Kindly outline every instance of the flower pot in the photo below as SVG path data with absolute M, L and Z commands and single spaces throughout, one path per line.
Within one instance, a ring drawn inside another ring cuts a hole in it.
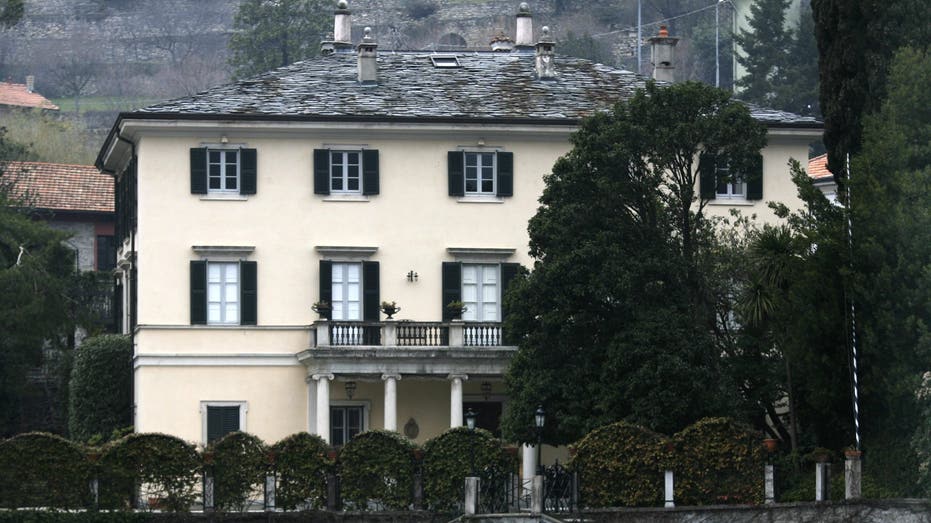
M 772 453 L 776 451 L 778 444 L 778 440 L 773 438 L 766 438 L 762 441 L 767 452 Z

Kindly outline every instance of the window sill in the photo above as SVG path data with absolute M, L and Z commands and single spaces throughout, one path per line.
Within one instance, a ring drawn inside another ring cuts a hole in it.
M 504 199 L 500 197 L 488 195 L 473 195 L 460 197 L 457 200 L 458 203 L 469 203 L 492 204 L 499 204 L 504 203 Z
M 707 205 L 712 206 L 724 206 L 728 207 L 747 206 L 752 206 L 756 204 L 756 200 L 748 200 L 741 198 L 724 198 L 718 197 L 713 200 L 709 200 Z
M 369 202 L 370 200 L 369 195 L 355 194 L 332 194 L 324 197 L 322 201 L 341 202 Z
M 250 198 L 239 194 L 224 194 L 220 193 L 214 194 L 201 195 L 200 199 L 202 201 L 246 201 Z

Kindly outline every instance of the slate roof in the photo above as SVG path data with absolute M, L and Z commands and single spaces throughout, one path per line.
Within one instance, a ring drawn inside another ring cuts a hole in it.
M 138 118 L 174 115 L 189 118 L 200 116 L 276 117 L 292 119 L 455 120 L 519 120 L 569 124 L 631 96 L 637 88 L 644 87 L 646 78 L 633 73 L 578 58 L 556 55 L 555 63 L 558 78 L 554 80 L 535 79 L 533 53 L 460 52 L 456 55 L 462 67 L 447 69 L 433 67 L 429 52 L 386 52 L 378 53 L 378 85 L 361 85 L 357 80 L 357 55 L 353 52 L 320 56 L 235 83 L 217 87 L 195 95 L 153 105 L 122 116 Z M 820 127 L 821 123 L 813 118 L 750 106 L 757 120 L 771 125 Z
M 4 82 L 0 82 L 0 105 L 37 108 L 51 110 L 60 110 L 57 106 L 40 94 L 28 90 L 26 84 L 20 84 Z
M 102 174 L 95 166 L 36 162 L 9 162 L 3 166 L 3 175 L 12 177 L 14 194 L 25 197 L 31 206 L 41 209 L 77 212 L 114 213 L 114 181 L 112 177 Z

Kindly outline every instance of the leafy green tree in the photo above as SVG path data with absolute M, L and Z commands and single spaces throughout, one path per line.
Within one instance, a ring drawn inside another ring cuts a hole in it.
M 230 61 L 236 78 L 244 78 L 317 55 L 320 43 L 323 39 L 331 22 L 330 3 L 319 0 L 246 0 L 240 4 L 234 20 L 234 32 L 229 41 L 229 48 L 232 54 Z
M 767 105 L 773 96 L 773 85 L 782 83 L 785 69 L 788 64 L 788 51 L 792 42 L 791 33 L 785 29 L 786 13 L 789 6 L 789 0 L 760 0 L 751 4 L 749 21 L 750 31 L 742 30 L 733 37 L 741 50 L 737 55 L 737 60 L 746 70 L 746 75 L 736 81 L 741 93 L 742 98 Z
M 586 119 L 572 139 L 573 151 L 557 161 L 547 181 L 539 210 L 529 223 L 530 251 L 535 260 L 533 273 L 515 283 L 506 300 L 509 312 L 506 329 L 521 345 L 506 375 L 511 403 L 502 423 L 507 438 L 533 442 L 532 415 L 537 404 L 543 404 L 549 414 L 545 440 L 565 444 L 606 423 L 624 420 L 670 434 L 705 416 L 734 411 L 736 390 L 722 372 L 721 359 L 709 328 L 714 321 L 700 265 L 714 234 L 696 189 L 700 152 L 727 156 L 735 173 L 748 172 L 765 142 L 765 128 L 753 120 L 745 106 L 730 100 L 727 92 L 693 81 L 661 88 L 652 83 L 610 112 Z
M 812 0 L 819 57 L 821 110 L 824 116 L 825 126 L 824 142 L 828 150 L 830 170 L 836 174 L 842 172 L 847 154 L 856 154 L 862 147 L 863 117 L 879 110 L 887 90 L 887 71 L 896 49 L 905 46 L 924 46 L 931 38 L 931 4 L 925 0 L 888 0 L 881 2 L 869 0 Z
M 818 54 L 817 44 L 815 37 L 814 19 L 810 12 L 806 10 L 800 14 L 799 24 L 793 32 L 792 39 L 787 55 L 787 61 L 779 84 L 774 86 L 775 95 L 772 103 L 773 107 L 800 114 L 810 114 L 820 116 Z
M 117 431 L 132 424 L 132 345 L 128 336 L 114 335 L 102 335 L 86 339 L 75 352 L 69 388 L 69 432 L 72 439 L 78 441 L 87 441 L 96 436 L 107 437 Z

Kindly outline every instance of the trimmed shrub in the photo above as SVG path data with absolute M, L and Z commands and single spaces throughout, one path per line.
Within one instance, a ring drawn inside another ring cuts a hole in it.
M 423 474 L 425 503 L 430 510 L 439 511 L 448 511 L 458 506 L 462 501 L 462 491 L 465 477 L 469 476 L 472 471 L 471 459 L 474 452 L 476 474 L 487 477 L 499 477 L 510 472 L 516 472 L 516 458 L 508 454 L 497 439 L 488 431 L 481 429 L 470 430 L 464 427 L 455 427 L 428 441 L 424 446 Z
M 326 489 L 327 472 L 331 464 L 327 456 L 328 446 L 321 437 L 302 432 L 287 437 L 271 446 L 278 480 L 276 494 L 276 506 L 286 510 L 324 508 L 326 504 L 327 488 Z
M 580 494 L 582 502 L 588 507 L 657 506 L 663 502 L 663 476 L 665 467 L 669 460 L 669 439 L 665 436 L 626 422 L 617 422 L 592 431 L 573 446 L 576 452 L 570 463 L 571 468 L 578 471 L 582 477 Z
M 214 498 L 217 511 L 246 511 L 256 492 L 262 492 L 268 465 L 267 457 L 268 449 L 260 439 L 250 434 L 241 432 L 232 432 L 211 444 L 206 451 L 212 455 L 213 463 L 211 467 L 214 478 Z
M 193 446 L 173 436 L 154 433 L 128 435 L 105 446 L 99 462 L 99 497 L 101 509 L 124 509 L 133 508 L 135 499 L 140 498 L 147 502 L 149 507 L 174 512 L 187 512 L 195 500 L 200 481 L 200 457 Z
M 413 489 L 414 463 L 412 453 L 414 446 L 411 441 L 394 432 L 381 430 L 372 430 L 357 435 L 344 446 L 339 455 L 341 478 L 341 492 L 344 503 L 352 510 L 407 510 L 413 503 Z
M 89 507 L 90 503 L 89 482 L 92 476 L 92 468 L 82 448 L 77 445 L 58 436 L 45 433 L 25 433 L 0 442 L 0 507 L 7 508 L 34 507 L 47 507 L 68 509 Z
M 765 461 L 761 434 L 729 418 L 704 418 L 673 436 L 676 496 L 677 504 L 688 505 L 721 504 L 757 504 L 763 502 L 763 486 L 762 473 Z
M 103 335 L 87 338 L 75 352 L 70 381 L 69 414 L 68 425 L 72 439 L 85 442 L 96 436 L 106 438 L 115 430 L 132 424 L 132 345 L 129 337 L 120 335 Z

